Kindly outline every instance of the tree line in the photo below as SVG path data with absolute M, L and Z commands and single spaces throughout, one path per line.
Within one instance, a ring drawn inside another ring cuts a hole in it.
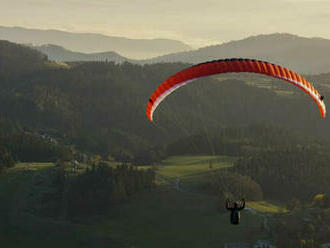
M 12 202 L 11 211 L 18 211 L 19 213 L 30 214 L 41 217 L 47 217 L 56 220 L 66 220 L 76 222 L 80 222 L 96 216 L 108 215 L 111 211 L 113 206 L 124 202 L 139 191 L 151 189 L 155 186 L 155 174 L 153 170 L 149 169 L 137 169 L 137 167 L 122 164 L 114 167 L 103 163 L 87 167 L 86 168 L 74 171 L 70 166 L 60 165 L 37 171 L 25 171 L 24 173 L 29 174 L 29 179 L 22 183 L 25 189 L 18 200 L 19 204 Z M 17 218 L 14 214 L 11 218 Z

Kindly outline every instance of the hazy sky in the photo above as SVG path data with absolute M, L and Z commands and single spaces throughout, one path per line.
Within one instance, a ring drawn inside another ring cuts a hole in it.
M 132 38 L 167 38 L 180 40 L 194 47 L 198 47 L 242 38 L 252 35 L 280 32 L 286 32 L 309 37 L 319 37 L 330 38 L 330 0 L 198 0 L 70 0 L 0 0 L 0 26 L 18 26 L 45 29 L 57 29 L 74 32 L 90 32 L 116 36 L 122 36 Z

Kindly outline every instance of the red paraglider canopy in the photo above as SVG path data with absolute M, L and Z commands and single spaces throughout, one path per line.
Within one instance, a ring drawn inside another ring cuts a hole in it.
M 151 96 L 147 105 L 146 114 L 150 121 L 153 121 L 153 113 L 161 102 L 170 94 L 180 87 L 196 79 L 216 74 L 227 73 L 233 73 L 246 72 L 262 74 L 266 75 L 286 81 L 298 87 L 304 91 L 314 100 L 318 107 L 322 118 L 325 118 L 326 114 L 326 108 L 323 99 L 324 97 L 320 95 L 318 91 L 313 86 L 313 85 L 300 75 L 284 67 L 267 62 L 253 59 L 232 58 L 232 59 L 217 60 L 198 64 L 183 70 L 173 75 L 163 82 L 154 92 Z

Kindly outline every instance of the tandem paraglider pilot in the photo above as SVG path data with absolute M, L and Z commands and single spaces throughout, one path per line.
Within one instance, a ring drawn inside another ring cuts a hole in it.
M 240 211 L 244 209 L 245 205 L 245 199 L 241 199 L 243 200 L 240 202 L 235 202 L 233 207 L 230 207 L 230 203 L 229 199 L 227 199 L 226 204 L 226 209 L 231 211 L 230 219 L 231 223 L 232 224 L 236 225 L 240 223 Z

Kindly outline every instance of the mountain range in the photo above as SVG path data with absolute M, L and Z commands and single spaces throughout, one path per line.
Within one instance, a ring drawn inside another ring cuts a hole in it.
M 181 51 L 189 50 L 192 48 L 180 41 L 167 39 L 130 39 L 123 37 L 107 36 L 102 34 L 86 33 L 75 33 L 56 30 L 50 30 L 30 29 L 19 27 L 8 27 L 0 26 L 0 39 L 23 44 L 39 45 L 52 44 L 64 47 L 69 50 L 87 53 L 100 53 L 110 51 L 114 51 L 131 58 L 148 58 L 169 53 L 173 53 Z
M 112 61 L 119 63 L 126 61 L 138 64 L 169 63 L 181 62 L 194 64 L 212 60 L 235 57 L 250 58 L 269 61 L 269 62 L 282 65 L 300 73 L 307 74 L 313 74 L 326 73 L 330 72 L 330 40 L 322 38 L 310 38 L 284 33 L 278 33 L 263 35 L 252 36 L 247 38 L 192 50 L 184 43 L 171 40 L 132 40 L 124 38 L 112 37 L 96 34 L 78 34 L 65 32 L 54 30 L 33 30 L 15 27 L 16 28 L 6 28 L 0 26 L 0 39 L 6 39 L 10 41 L 22 43 L 27 43 L 48 56 L 49 60 L 64 61 Z M 139 59 L 131 59 L 136 51 L 139 55 Z M 146 58 L 156 54 L 167 54 L 165 55 L 148 58 Z
M 57 46 L 50 45 L 34 47 L 36 49 L 47 55 L 51 60 L 64 61 L 78 61 L 94 60 L 102 61 L 106 60 L 110 61 L 121 62 L 126 61 L 138 64 L 169 63 L 181 62 L 194 64 L 217 59 L 237 57 L 252 58 L 263 60 L 282 65 L 300 73 L 311 74 L 325 73 L 330 72 L 330 40 L 319 38 L 307 38 L 289 34 L 272 34 L 268 35 L 261 35 L 250 37 L 244 39 L 198 49 L 184 52 L 174 53 L 162 56 L 155 57 L 150 59 L 138 60 L 129 59 L 113 52 L 107 53 L 102 53 L 86 54 L 69 51 Z
M 147 61 L 148 63 L 171 62 L 177 62 L 200 63 L 205 61 L 214 60 L 221 58 L 229 58 L 236 57 L 251 58 L 269 61 L 273 63 L 280 64 L 300 73 L 313 74 L 330 72 L 330 40 L 321 38 L 310 38 L 300 37 L 296 35 L 279 33 L 274 34 L 253 36 L 241 40 L 233 41 L 217 45 L 202 48 L 192 51 L 175 53 L 157 57 Z

